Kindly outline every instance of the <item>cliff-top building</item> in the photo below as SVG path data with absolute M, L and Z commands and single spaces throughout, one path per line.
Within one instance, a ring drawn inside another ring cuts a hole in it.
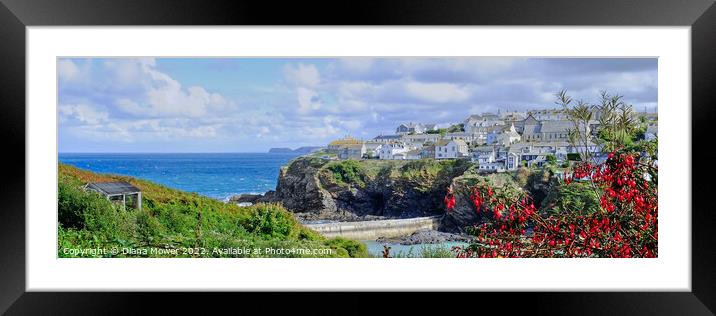
M 442 140 L 438 141 L 435 145 L 435 159 L 450 159 L 466 157 L 469 155 L 467 143 L 462 140 L 458 139 L 456 140 Z
M 349 145 L 360 145 L 364 142 L 361 140 L 348 136 L 344 137 L 344 138 L 336 140 L 333 141 L 328 144 L 327 149 L 328 153 L 337 154 L 338 154 L 342 147 Z
M 437 130 L 437 124 L 429 124 L 415 123 L 411 122 L 407 124 L 400 124 L 396 129 L 396 134 L 402 135 L 413 134 L 421 134 L 426 132 L 431 131 Z

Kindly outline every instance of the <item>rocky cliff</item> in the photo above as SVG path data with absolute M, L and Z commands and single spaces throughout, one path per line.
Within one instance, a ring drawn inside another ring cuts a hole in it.
M 528 188 L 544 189 L 545 185 L 530 172 L 487 174 L 476 172 L 475 165 L 465 160 L 453 160 L 385 161 L 379 160 L 349 161 L 330 161 L 318 158 L 300 157 L 281 169 L 276 189 L 257 199 L 258 202 L 278 202 L 302 218 L 309 220 L 327 219 L 332 220 L 360 220 L 386 218 L 403 218 L 438 215 L 444 215 L 443 221 L 447 230 L 460 231 L 465 227 L 485 220 L 475 212 L 468 199 L 470 186 L 480 180 L 489 180 L 495 187 L 510 186 L 518 190 Z M 457 204 L 455 210 L 447 214 L 442 201 L 450 184 L 455 189 Z

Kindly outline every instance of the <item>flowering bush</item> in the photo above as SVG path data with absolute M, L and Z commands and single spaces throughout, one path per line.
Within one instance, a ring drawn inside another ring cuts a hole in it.
M 444 199 L 444 202 L 446 206 L 448 213 L 449 213 L 454 209 L 456 202 L 454 194 L 452 190 L 452 187 L 449 187 L 446 195 Z
M 618 150 L 609 154 L 608 159 L 603 164 L 580 163 L 574 167 L 572 174 L 565 174 L 560 184 L 566 186 L 574 185 L 578 182 L 589 184 L 599 198 L 599 208 L 594 212 L 583 212 L 579 210 L 545 213 L 540 214 L 529 196 L 523 193 L 517 193 L 493 189 L 488 185 L 482 184 L 472 187 L 470 197 L 477 213 L 485 212 L 492 220 L 472 227 L 468 230 L 476 236 L 476 242 L 466 247 L 453 247 L 459 257 L 656 257 L 658 253 L 658 226 L 657 167 L 649 155 L 623 150 Z M 446 199 L 446 207 L 450 210 L 456 205 L 451 189 Z

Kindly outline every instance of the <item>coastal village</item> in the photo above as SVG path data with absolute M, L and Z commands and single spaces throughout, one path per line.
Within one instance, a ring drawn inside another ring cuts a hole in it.
M 486 113 L 470 115 L 462 123 L 452 124 L 443 128 L 436 124 L 409 122 L 398 125 L 394 134 L 379 135 L 367 141 L 349 136 L 332 141 L 321 153 L 323 158 L 344 160 L 348 159 L 415 160 L 430 158 L 437 159 L 469 159 L 478 164 L 480 170 L 499 172 L 514 170 L 522 166 L 541 166 L 550 160 L 560 164 L 570 160 L 575 160 L 579 153 L 587 151 L 594 153 L 597 158 L 604 156 L 599 145 L 592 143 L 576 146 L 569 141 L 570 130 L 576 129 L 574 123 L 569 120 L 565 111 L 561 109 L 545 109 L 521 112 L 510 112 Z M 648 125 L 643 137 L 649 140 L 656 138 L 658 125 L 657 112 L 643 112 L 635 114 L 640 121 Z M 600 111 L 594 106 L 592 110 L 592 119 L 584 129 L 595 136 L 599 126 Z

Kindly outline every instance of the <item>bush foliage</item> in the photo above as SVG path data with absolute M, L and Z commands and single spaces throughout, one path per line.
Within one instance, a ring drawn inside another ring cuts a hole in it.
M 123 247 L 137 247 L 169 249 L 202 247 L 207 249 L 220 248 L 264 248 L 269 247 L 319 249 L 332 250 L 311 254 L 292 253 L 284 254 L 265 253 L 257 254 L 233 254 L 209 251 L 201 253 L 184 254 L 179 256 L 220 257 L 333 257 L 366 256 L 365 245 L 356 241 L 344 239 L 327 239 L 300 224 L 291 214 L 278 204 L 259 204 L 248 207 L 242 207 L 194 194 L 171 189 L 151 182 L 123 176 L 97 174 L 60 163 L 58 181 L 58 257 L 123 257 L 148 256 L 139 254 L 84 253 L 80 254 L 64 251 L 62 249 L 81 249 Z M 100 195 L 83 189 L 85 183 L 104 181 L 126 181 L 142 189 L 143 209 L 139 210 L 117 206 Z
M 346 160 L 342 161 L 336 161 L 329 163 L 325 168 L 330 171 L 337 184 L 352 184 L 361 187 L 365 186 L 366 174 L 364 168 L 361 163 L 355 160 Z

